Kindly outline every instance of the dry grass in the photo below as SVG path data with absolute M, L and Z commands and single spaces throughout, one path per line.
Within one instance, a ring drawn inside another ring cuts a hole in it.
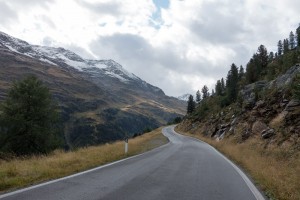
M 65 152 L 58 150 L 47 156 L 32 156 L 34 157 L 20 159 L 20 158 L 8 161 L 0 160 L 0 191 L 2 192 L 34 184 L 48 180 L 57 178 L 69 175 L 117 160 L 144 152 L 167 143 L 168 139 L 161 134 L 161 127 L 151 132 L 129 140 L 129 150 L 127 155 L 124 155 L 124 141 L 119 141 L 114 143 L 78 149 L 78 150 L 70 152 Z
M 271 148 L 265 149 L 262 142 L 255 138 L 251 138 L 243 143 L 238 143 L 232 138 L 228 138 L 218 142 L 209 138 L 205 138 L 199 134 L 195 134 L 183 133 L 190 136 L 198 138 L 210 144 L 223 153 L 230 159 L 237 163 L 240 166 L 253 178 L 258 186 L 264 191 L 266 195 L 272 199 L 285 200 L 300 200 L 300 156 L 298 151 L 294 152 L 290 149 Z

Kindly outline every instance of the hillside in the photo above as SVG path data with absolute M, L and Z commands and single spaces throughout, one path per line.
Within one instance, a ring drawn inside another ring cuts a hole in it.
M 154 128 L 162 125 L 185 113 L 185 102 L 172 97 L 166 96 L 160 88 L 151 85 L 133 74 L 128 72 L 119 64 L 112 60 L 87 60 L 66 49 L 31 45 L 26 42 L 8 35 L 0 31 L 0 101 L 4 100 L 9 89 L 13 81 L 20 80 L 29 75 L 35 75 L 45 83 L 50 89 L 54 98 L 58 103 L 60 107 L 66 143 L 70 147 L 75 147 L 108 142 L 124 138 L 125 135 L 131 136 L 148 128 Z
M 265 80 L 258 81 L 244 86 L 239 92 L 240 97 L 239 102 L 233 103 L 223 108 L 218 107 L 217 97 L 211 97 L 203 102 L 208 110 L 203 110 L 200 105 L 192 115 L 186 117 L 182 123 L 177 127 L 183 131 L 189 131 L 195 133 L 200 133 L 205 136 L 213 138 L 219 141 L 224 139 L 233 137 L 238 142 L 242 142 L 252 137 L 265 141 L 266 147 L 269 145 L 288 146 L 300 150 L 300 101 L 294 98 L 292 94 L 292 90 L 291 86 L 295 78 L 300 72 L 300 65 L 296 64 L 286 71 L 286 73 L 269 82 Z
M 226 79 L 226 86 L 222 85 L 223 80 L 216 83 L 216 93 L 205 98 L 200 101 L 192 112 L 186 115 L 182 122 L 176 127 L 179 132 L 198 138 L 212 145 L 244 169 L 255 181 L 260 188 L 264 191 L 265 195 L 271 199 L 293 199 L 298 200 L 300 196 L 300 187 L 299 183 L 300 177 L 300 104 L 300 46 L 290 49 L 283 54 L 272 58 L 265 62 L 259 62 L 263 59 L 256 59 L 261 56 L 259 51 L 250 59 L 245 74 L 242 69 L 238 72 L 237 67 L 233 63 Z

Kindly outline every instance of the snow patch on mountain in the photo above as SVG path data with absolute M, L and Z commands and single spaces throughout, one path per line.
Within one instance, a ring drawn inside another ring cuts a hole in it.
M 8 35 L 0 31 L 0 45 L 6 47 L 10 50 L 14 52 L 28 56 L 39 60 L 46 63 L 59 66 L 62 66 L 62 64 L 75 68 L 76 70 L 83 71 L 89 70 L 92 71 L 91 69 L 96 68 L 103 74 L 105 74 L 111 77 L 116 78 L 125 83 L 132 81 L 141 81 L 140 78 L 124 69 L 120 64 L 112 60 L 89 60 L 81 58 L 80 56 L 71 51 L 62 48 L 48 47 L 44 46 L 32 45 L 26 42 Z

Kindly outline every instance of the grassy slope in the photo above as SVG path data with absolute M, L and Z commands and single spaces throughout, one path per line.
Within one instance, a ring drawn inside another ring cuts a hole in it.
M 184 133 L 177 130 L 179 132 L 202 140 L 210 144 L 246 170 L 251 176 L 259 187 L 272 199 L 289 200 L 300 200 L 300 157 L 299 153 L 295 154 L 291 152 L 280 149 L 265 149 L 260 141 L 255 138 L 251 138 L 243 143 L 235 143 L 234 138 L 223 140 L 218 142 L 209 138 L 205 137 L 200 134 L 196 134 Z
M 58 150 L 47 156 L 37 156 L 20 159 L 20 158 L 8 161 L 0 160 L 0 192 L 3 192 L 22 187 L 65 176 L 88 169 L 130 156 L 142 153 L 167 143 L 168 139 L 161 134 L 161 127 L 151 132 L 129 140 L 129 150 L 127 155 L 124 155 L 124 142 L 120 141 L 109 144 L 84 148 L 81 148 L 75 151 L 69 152 L 58 151 Z

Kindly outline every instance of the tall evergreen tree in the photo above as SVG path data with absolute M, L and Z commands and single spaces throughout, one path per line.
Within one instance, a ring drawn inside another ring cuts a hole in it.
M 277 47 L 278 45 L 278 56 L 282 55 L 283 51 L 283 45 L 281 40 L 279 40 L 278 43 Z
M 260 66 L 258 66 L 262 69 L 263 69 L 267 66 L 268 62 L 268 53 L 266 47 L 264 45 L 260 45 L 258 48 L 257 53 L 257 58 Z
M 215 87 L 216 94 L 217 96 L 221 96 L 222 94 L 222 90 L 223 92 L 221 82 L 222 81 L 218 80 Z
M 268 62 L 271 63 L 273 61 L 274 57 L 274 53 L 271 51 L 269 54 L 268 58 Z
M 296 36 L 297 42 L 297 46 L 300 47 L 300 23 L 298 27 L 296 30 Z
M 237 66 L 233 63 L 229 72 L 228 73 L 226 82 L 227 82 L 226 86 L 227 90 L 228 99 L 230 102 L 234 102 L 236 100 L 238 92 L 238 70 Z
M 199 104 L 201 100 L 201 95 L 199 90 L 197 90 L 196 95 L 196 103 L 198 103 Z
M 258 75 L 256 60 L 256 55 L 254 54 L 253 56 L 247 64 L 246 69 L 246 78 L 248 83 L 252 83 L 256 81 L 257 81 L 258 77 Z
M 241 80 L 245 73 L 244 70 L 243 66 L 241 65 L 239 69 L 239 73 L 238 74 L 239 80 Z
M 204 85 L 201 91 L 202 93 L 202 98 L 205 99 L 208 97 L 209 97 L 209 90 L 207 86 L 205 85 Z
M 22 81 L 13 83 L 13 86 L 9 92 L 6 101 L 2 104 L 0 114 L 1 112 L 1 120 L 2 124 L 0 140 L 0 151 L 7 152 L 12 152 L 18 155 L 24 155 L 46 153 L 57 147 L 60 143 L 57 128 L 58 118 L 58 114 L 56 110 L 56 107 L 51 99 L 51 95 L 48 89 L 44 86 L 40 80 L 33 76 L 30 76 Z
M 214 96 L 215 94 L 214 88 L 213 90 L 212 88 L 211 96 Z
M 290 49 L 294 49 L 295 45 L 296 45 L 295 40 L 295 36 L 293 32 L 294 31 L 291 31 L 289 37 Z
M 224 78 L 222 76 L 221 80 L 222 94 L 226 93 L 225 92 L 225 87 Z
M 187 114 L 190 114 L 194 112 L 195 108 L 195 102 L 192 95 L 190 95 L 188 99 L 188 101 L 187 105 L 188 103 L 187 108 Z
M 288 39 L 284 39 L 283 44 L 283 53 L 286 54 L 289 50 L 289 40 Z

